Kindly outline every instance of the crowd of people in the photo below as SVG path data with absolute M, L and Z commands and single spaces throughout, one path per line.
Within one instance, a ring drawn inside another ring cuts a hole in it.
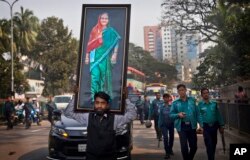
M 3 110 L 4 112 L 4 116 L 7 122 L 7 130 L 13 129 L 13 126 L 19 124 L 17 123 L 21 123 L 25 125 L 25 129 L 30 129 L 31 125 L 33 122 L 40 126 L 41 124 L 42 118 L 41 107 L 39 103 L 36 98 L 32 98 L 26 97 L 25 100 L 20 99 L 16 100 L 14 98 L 13 100 L 11 96 L 8 96 L 4 104 Z M 46 104 L 46 109 L 48 113 L 48 119 L 51 123 L 52 124 L 53 123 L 52 118 L 52 112 L 57 108 L 55 104 L 52 100 L 53 96 L 49 96 L 48 101 Z
M 183 84 L 179 84 L 177 87 L 178 94 L 178 98 L 173 101 L 171 94 L 166 93 L 162 95 L 159 93 L 155 93 L 155 98 L 151 104 L 145 95 L 143 100 L 139 99 L 135 104 L 137 108 L 138 113 L 141 124 L 144 124 L 145 120 L 153 120 L 156 133 L 156 138 L 160 141 L 162 141 L 162 136 L 165 152 L 164 159 L 168 159 L 174 155 L 173 149 L 175 128 L 178 133 L 180 142 L 182 156 L 184 160 L 192 160 L 194 157 L 197 150 L 197 129 L 203 133 L 204 141 L 206 148 L 208 160 L 215 160 L 215 152 L 217 141 L 217 131 L 219 130 L 220 134 L 224 134 L 224 123 L 216 102 L 210 99 L 209 93 L 209 89 L 205 88 L 200 89 L 202 99 L 198 102 L 192 97 L 187 95 L 187 87 Z
M 174 100 L 170 94 L 166 93 L 162 95 L 156 92 L 155 97 L 151 104 L 146 94 L 142 100 L 141 95 L 138 100 L 133 105 L 127 98 L 126 103 L 126 108 L 127 112 L 123 115 L 115 115 L 110 112 L 109 108 L 110 96 L 104 92 L 97 92 L 94 96 L 94 112 L 90 113 L 82 113 L 74 112 L 74 99 L 70 102 L 64 113 L 66 117 L 72 118 L 81 123 L 88 126 L 87 151 L 87 159 L 108 159 L 106 160 L 116 159 L 115 150 L 115 131 L 124 124 L 132 122 L 138 115 L 139 120 L 142 125 L 147 121 L 153 120 L 157 140 L 163 141 L 165 152 L 164 159 L 168 159 L 172 156 L 174 156 L 173 146 L 174 142 L 174 136 L 175 128 L 178 134 L 181 148 L 181 153 L 184 160 L 193 160 L 197 149 L 197 130 L 200 130 L 203 134 L 204 141 L 206 148 L 208 160 L 214 160 L 217 141 L 217 132 L 219 131 L 220 135 L 224 133 L 224 122 L 219 110 L 217 102 L 210 99 L 209 93 L 209 89 L 203 87 L 200 92 L 202 99 L 198 102 L 192 97 L 187 95 L 187 87 L 183 84 L 177 85 L 178 98 Z M 4 105 L 5 115 L 7 122 L 7 129 L 13 129 L 13 124 L 10 118 L 16 110 L 24 110 L 25 124 L 26 128 L 30 128 L 30 120 L 29 118 L 32 111 L 39 112 L 40 107 L 34 98 L 31 103 L 28 97 L 24 103 L 20 99 L 15 107 L 14 104 L 9 96 Z M 53 124 L 52 113 L 56 108 L 52 95 L 50 96 L 46 105 L 48 112 L 48 120 Z M 241 96 L 246 98 L 242 92 L 241 88 L 236 96 Z M 104 136 L 107 138 L 100 138 Z M 38 120 L 38 125 L 40 125 Z

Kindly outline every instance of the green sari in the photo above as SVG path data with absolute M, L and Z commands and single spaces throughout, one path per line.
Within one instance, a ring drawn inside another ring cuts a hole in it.
M 94 94 L 99 91 L 103 91 L 110 95 L 111 99 L 112 97 L 112 69 L 111 58 L 115 47 L 118 47 L 118 43 L 121 38 L 117 32 L 111 27 L 108 27 L 103 30 L 102 37 L 103 41 L 102 45 L 95 49 L 91 51 L 90 56 L 90 64 L 91 84 L 91 94 L 92 102 L 94 99 Z

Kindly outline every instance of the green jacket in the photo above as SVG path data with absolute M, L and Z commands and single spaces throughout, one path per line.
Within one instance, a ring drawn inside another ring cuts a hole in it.
M 218 122 L 220 126 L 224 126 L 224 122 L 218 108 L 217 103 L 217 102 L 210 100 L 209 99 L 209 103 L 205 103 L 203 100 L 199 102 L 198 106 L 200 114 L 200 120 L 201 118 L 202 122 L 209 123 L 213 123 Z
M 187 97 L 187 108 L 184 107 L 183 102 L 180 98 L 175 100 L 172 104 L 172 106 L 170 112 L 170 119 L 171 117 L 174 121 L 175 129 L 176 127 L 177 131 L 181 131 L 181 121 L 182 123 L 183 119 L 179 118 L 178 113 L 180 112 L 184 112 L 186 113 L 188 118 L 191 123 L 192 129 L 196 129 L 197 127 L 197 123 L 198 121 L 201 126 L 202 124 L 201 122 L 199 110 L 196 105 L 196 100 L 192 97 Z

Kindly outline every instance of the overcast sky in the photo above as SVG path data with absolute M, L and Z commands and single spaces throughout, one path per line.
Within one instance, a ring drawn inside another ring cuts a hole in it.
M 131 4 L 131 13 L 130 36 L 130 42 L 134 43 L 139 46 L 144 47 L 143 36 L 143 26 L 148 26 L 160 24 L 161 7 L 160 7 L 162 0 L 20 0 L 14 4 L 13 12 L 20 12 L 20 7 L 22 6 L 26 9 L 32 10 L 35 16 L 36 16 L 41 20 L 50 16 L 54 16 L 64 19 L 64 25 L 68 27 L 73 32 L 73 36 L 79 39 L 80 33 L 80 28 L 82 9 L 82 4 Z M 0 2 L 0 18 L 10 18 L 10 9 L 8 5 L 4 2 Z M 15 0 L 6 0 L 11 3 Z

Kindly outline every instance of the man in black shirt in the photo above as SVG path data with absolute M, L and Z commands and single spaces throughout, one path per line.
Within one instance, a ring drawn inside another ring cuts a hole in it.
M 64 112 L 64 115 L 68 117 L 68 118 L 72 118 L 84 125 L 87 125 L 87 143 L 86 156 L 87 160 L 117 160 L 116 151 L 116 130 L 125 124 L 130 122 L 135 119 L 137 115 L 135 107 L 127 98 L 126 102 L 127 108 L 127 112 L 123 115 L 115 115 L 109 112 L 110 96 L 104 92 L 97 92 L 94 96 L 94 111 L 96 112 L 90 113 L 77 113 L 73 111 L 74 107 L 74 100 L 70 103 Z

